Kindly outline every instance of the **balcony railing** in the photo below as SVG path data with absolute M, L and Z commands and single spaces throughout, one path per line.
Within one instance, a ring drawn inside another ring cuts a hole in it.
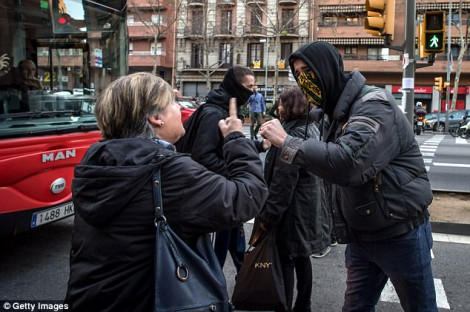
M 282 30 L 280 33 L 281 36 L 298 36 L 299 31 L 296 25 L 291 25 L 291 27 L 287 29 Z
M 153 55 L 162 56 L 166 56 L 166 52 L 164 51 L 157 52 L 155 51 L 129 51 L 129 56 L 148 56 L 150 55 L 155 56 Z
M 201 26 L 186 26 L 184 29 L 184 36 L 188 37 L 193 36 L 198 37 L 202 37 L 203 35 L 203 27 Z
M 267 2 L 264 0 L 247 0 L 247 5 L 263 5 Z
M 298 1 L 296 0 L 279 0 L 279 4 L 282 5 L 294 5 L 298 3 Z
M 192 7 L 203 6 L 204 4 L 204 0 L 188 0 L 188 5 Z
M 379 61 L 400 61 L 402 57 L 401 55 L 376 55 L 356 54 L 343 54 L 343 59 L 346 60 L 358 60 Z
M 234 0 L 217 0 L 217 5 L 224 6 L 234 6 L 236 5 L 236 1 Z
M 213 34 L 216 36 L 233 36 L 235 35 L 235 31 L 233 27 L 231 28 L 230 28 L 226 26 L 217 26 L 213 28 Z

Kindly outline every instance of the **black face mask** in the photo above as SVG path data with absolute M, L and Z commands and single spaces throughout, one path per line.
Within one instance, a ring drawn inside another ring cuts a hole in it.
M 237 80 L 234 74 L 232 69 L 230 68 L 225 75 L 220 87 L 224 89 L 231 97 L 237 97 L 237 106 L 241 106 L 245 104 L 253 93 L 252 91 L 246 88 L 240 83 Z

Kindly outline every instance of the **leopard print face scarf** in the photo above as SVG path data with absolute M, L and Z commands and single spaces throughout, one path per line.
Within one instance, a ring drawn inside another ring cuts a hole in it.
M 317 80 L 313 71 L 308 73 L 300 73 L 298 77 L 298 84 L 304 94 L 307 98 L 309 102 L 316 106 L 320 107 L 322 102 L 322 93 Z

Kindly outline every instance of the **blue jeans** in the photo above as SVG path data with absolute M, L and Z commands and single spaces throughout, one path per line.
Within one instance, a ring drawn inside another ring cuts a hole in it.
M 426 221 L 425 223 L 405 234 L 397 237 L 376 242 L 366 242 L 359 240 L 347 245 L 345 255 L 345 262 L 347 270 L 347 287 L 344 302 L 343 311 L 375 311 L 375 306 L 389 277 L 394 287 L 404 311 L 421 312 L 438 311 L 432 271 L 430 250 L 433 244 L 430 221 Z

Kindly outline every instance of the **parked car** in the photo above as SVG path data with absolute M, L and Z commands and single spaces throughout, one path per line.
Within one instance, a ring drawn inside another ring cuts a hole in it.
M 182 118 L 182 121 L 183 123 L 196 111 L 197 107 L 196 105 L 189 101 L 184 99 L 176 99 L 176 103 L 180 106 Z
M 192 106 L 196 107 L 200 106 L 200 104 L 195 97 L 187 96 L 182 96 L 177 99 L 183 101 L 187 102 L 190 102 Z
M 429 114 L 424 117 L 426 118 L 425 127 L 426 129 L 438 132 L 444 132 L 445 126 L 446 116 L 446 112 L 440 113 L 432 113 L 436 116 L 429 116 L 431 118 L 427 118 L 428 116 Z M 466 116 L 470 115 L 470 110 L 460 110 L 449 112 L 449 126 L 450 128 L 458 126 L 459 122 Z
M 427 125 L 427 121 L 430 120 L 437 118 L 438 114 L 439 113 L 429 113 L 425 115 L 423 121 L 423 130 L 431 130 L 431 128 Z

